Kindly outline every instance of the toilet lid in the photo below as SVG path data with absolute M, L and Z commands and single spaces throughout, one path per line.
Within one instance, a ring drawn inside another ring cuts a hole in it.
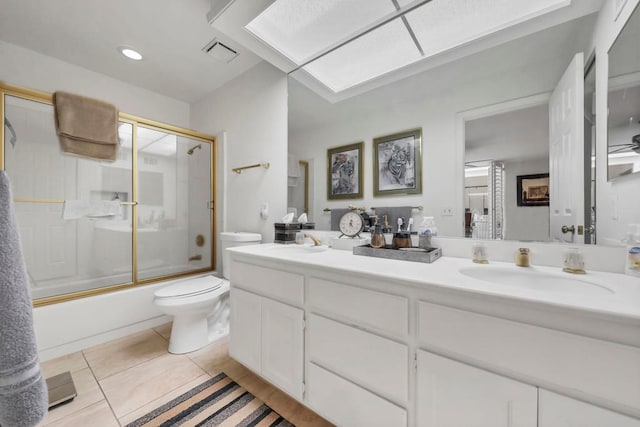
M 162 288 L 155 291 L 154 294 L 156 298 L 170 298 L 199 295 L 205 293 L 213 291 L 220 288 L 223 284 L 223 280 L 214 276 L 210 275 L 209 276 L 201 277 L 182 281 Z

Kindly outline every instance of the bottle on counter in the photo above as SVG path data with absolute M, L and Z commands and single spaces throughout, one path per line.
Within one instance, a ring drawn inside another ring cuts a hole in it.
M 384 235 L 382 231 L 382 226 L 376 222 L 373 229 L 371 237 L 371 241 L 370 246 L 374 248 L 384 248 L 386 243 Z
M 640 224 L 631 224 L 629 232 L 626 241 L 627 246 L 626 251 L 625 273 L 636 277 L 640 277 Z
M 418 228 L 418 235 L 419 247 L 425 249 L 431 247 L 431 237 L 437 235 L 437 228 L 433 217 L 423 217 L 423 221 Z

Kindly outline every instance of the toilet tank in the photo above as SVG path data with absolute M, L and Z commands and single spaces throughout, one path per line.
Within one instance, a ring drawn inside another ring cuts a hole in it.
M 220 234 L 222 253 L 222 271 L 224 278 L 231 280 L 230 279 L 230 256 L 226 250 L 227 248 L 260 244 L 261 242 L 261 234 L 246 232 L 223 232 Z

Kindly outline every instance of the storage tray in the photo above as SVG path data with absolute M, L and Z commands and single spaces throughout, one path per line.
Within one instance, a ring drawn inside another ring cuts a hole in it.
M 433 248 L 435 247 L 425 248 L 427 252 L 417 251 L 405 251 L 397 249 L 393 249 L 390 245 L 387 245 L 383 248 L 373 248 L 369 245 L 362 245 L 353 248 L 353 254 L 375 257 L 392 259 L 416 262 L 431 263 L 433 262 L 442 256 L 441 248 Z

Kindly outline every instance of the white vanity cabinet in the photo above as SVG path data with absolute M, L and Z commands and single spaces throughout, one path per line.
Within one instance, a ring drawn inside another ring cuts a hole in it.
M 341 426 L 407 426 L 407 408 L 409 401 L 409 346 L 403 342 L 408 334 L 408 298 L 402 297 L 310 276 L 307 301 L 310 308 L 307 331 L 308 371 L 306 402 L 329 420 Z
M 303 399 L 303 375 L 304 313 L 303 309 L 277 300 L 275 298 L 302 306 L 304 276 L 242 263 L 232 265 L 233 277 L 230 298 L 231 302 L 230 339 L 229 351 L 231 356 L 292 396 L 299 400 Z
M 315 253 L 308 264 L 302 258 L 291 264 L 281 258 L 244 256 L 242 250 L 234 250 L 231 295 L 232 314 L 230 355 L 338 426 L 433 427 L 640 427 L 640 346 L 632 339 L 609 339 L 607 334 L 580 333 L 584 321 L 598 330 L 615 332 L 611 325 L 621 325 L 632 334 L 640 329 L 638 320 L 613 317 L 602 320 L 586 310 L 569 311 L 546 304 L 486 295 L 440 284 L 431 286 L 428 279 L 447 263 L 416 267 L 415 276 L 402 280 L 371 272 L 381 260 L 328 251 Z M 259 249 L 248 247 L 243 251 L 259 253 Z M 395 267 L 387 259 L 384 268 Z M 362 270 L 351 272 L 353 263 Z
M 421 427 L 456 427 L 460 426 L 471 427 L 537 427 L 537 388 L 502 376 L 424 351 L 420 350 L 417 353 L 417 425 Z
M 539 389 L 539 427 L 640 427 L 640 419 L 633 418 L 605 409 L 542 389 Z

